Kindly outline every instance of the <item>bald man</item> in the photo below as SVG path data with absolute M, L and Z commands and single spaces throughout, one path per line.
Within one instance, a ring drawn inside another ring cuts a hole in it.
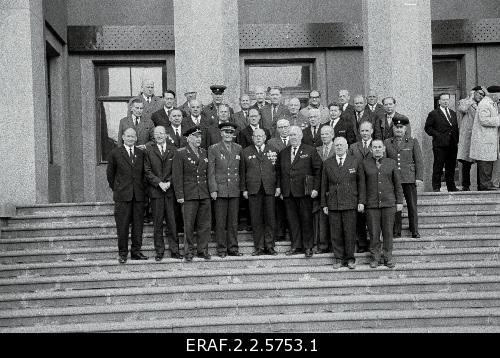
M 301 103 L 299 99 L 295 97 L 288 102 L 288 106 L 290 114 L 288 118 L 289 124 L 294 126 L 298 126 L 302 129 L 306 128 L 308 124 L 308 120 L 307 115 L 304 115 L 301 111 Z

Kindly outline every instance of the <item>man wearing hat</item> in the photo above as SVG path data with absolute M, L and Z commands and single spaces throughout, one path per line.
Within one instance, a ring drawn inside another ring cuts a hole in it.
M 223 96 L 226 86 L 222 85 L 211 85 L 210 88 L 212 92 L 213 101 L 208 105 L 204 107 L 202 112 L 209 120 L 209 125 L 217 125 L 219 120 L 219 107 L 223 102 Z M 230 120 L 231 122 L 234 114 L 233 109 L 229 106 L 230 114 Z
M 236 124 L 225 121 L 217 125 L 223 139 L 219 142 L 210 146 L 208 152 L 208 179 L 210 195 L 215 202 L 215 228 L 217 244 L 217 254 L 222 258 L 228 256 L 240 256 L 237 239 L 238 214 L 240 190 L 240 176 L 239 171 L 242 147 L 239 144 L 233 143 L 234 133 L 238 127 Z
M 408 210 L 409 225 L 412 238 L 421 238 L 418 229 L 417 192 L 417 185 L 423 185 L 423 162 L 421 149 L 417 139 L 406 136 L 406 128 L 410 121 L 406 118 L 393 118 L 393 127 L 394 137 L 386 139 L 384 143 L 386 147 L 386 156 L 396 161 L 398 170 L 400 175 L 401 183 Z M 395 217 L 393 233 L 393 237 L 397 238 L 401 237 L 402 223 L 402 211 L 397 211 Z
M 186 101 L 179 107 L 178 108 L 182 111 L 184 119 L 185 118 L 189 118 L 191 114 L 190 105 L 189 105 L 192 100 L 196 100 L 197 98 L 197 93 L 198 92 L 193 89 L 189 88 L 185 91 L 184 96 L 186 97 Z
M 462 191 L 469 191 L 471 183 L 470 180 L 470 172 L 472 165 L 475 161 L 470 158 L 471 137 L 474 120 L 478 104 L 486 96 L 486 89 L 476 85 L 471 91 L 468 97 L 459 101 L 457 108 L 457 118 L 459 122 L 459 128 L 460 128 L 458 149 L 457 158 L 460 163 L 461 161 L 462 171 Z
M 476 159 L 478 168 L 478 190 L 499 190 L 492 183 L 493 164 L 498 159 L 499 141 L 498 129 L 500 126 L 500 119 L 498 105 L 500 97 L 500 86 L 491 86 L 487 88 L 488 93 L 479 103 L 477 109 L 472 128 L 470 154 L 471 159 Z
M 424 129 L 427 134 L 433 138 L 432 142 L 434 159 L 432 178 L 432 183 L 433 191 L 439 192 L 441 185 L 441 177 L 444 166 L 445 169 L 445 179 L 448 192 L 457 191 L 454 179 L 459 138 L 459 128 L 455 111 L 449 109 L 450 93 L 441 93 L 439 96 L 439 107 L 428 114 Z
M 221 104 L 219 107 L 219 113 L 218 122 L 215 124 L 207 127 L 205 131 L 205 145 L 207 149 L 212 145 L 219 143 L 223 139 L 220 128 L 220 124 L 228 123 L 230 118 L 230 111 L 229 106 L 225 104 Z M 238 133 L 237 134 L 237 130 L 232 136 L 236 137 Z M 238 128 L 238 126 L 235 127 Z
M 188 145 L 182 148 L 177 150 L 173 160 L 172 177 L 172 181 L 177 202 L 183 205 L 184 233 L 184 255 L 187 262 L 192 261 L 194 254 L 194 227 L 196 222 L 197 240 L 197 255 L 207 260 L 211 258 L 208 252 L 208 242 L 210 238 L 211 210 L 207 173 L 208 169 L 208 160 L 206 151 L 200 147 L 202 130 L 199 126 L 192 126 L 182 134 L 187 137 Z

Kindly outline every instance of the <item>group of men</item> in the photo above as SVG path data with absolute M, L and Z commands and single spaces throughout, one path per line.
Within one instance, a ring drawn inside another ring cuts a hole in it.
M 155 102 L 146 85 L 151 81 L 144 81 L 142 94 L 130 101 L 130 114 L 120 122 L 118 146 L 110 153 L 107 170 L 108 182 L 113 191 L 120 263 L 127 261 L 129 226 L 132 226 L 131 259 L 136 260 L 148 259 L 141 252 L 144 204 L 149 199 L 153 217 L 156 260 L 161 261 L 164 255 L 163 225 L 172 257 L 191 261 L 194 256 L 211 259 L 208 249 L 213 216 L 218 256 L 240 256 L 237 237 L 239 209 L 245 202 L 248 206 L 254 242 L 253 255 L 276 255 L 275 242 L 289 232 L 291 246 L 286 255 L 303 254 L 310 258 L 316 245 L 316 253 L 333 252 L 335 267 L 355 268 L 354 252 L 371 252 L 370 267 L 376 267 L 381 263 L 393 268 L 392 247 L 393 236 L 401 236 L 401 215 L 404 196 L 407 203 L 411 235 L 418 239 L 417 186 L 422 183 L 423 171 L 422 156 L 418 141 L 412 137 L 408 117 L 395 112 L 396 98 L 386 96 L 379 105 L 376 94 L 356 95 L 351 106 L 348 90 L 340 90 L 338 100 L 325 107 L 320 104 L 321 94 L 316 90 L 309 92 L 309 105 L 301 109 L 299 98 L 290 99 L 288 107 L 281 103 L 281 89 L 255 88 L 256 103 L 251 105 L 250 97 L 245 94 L 240 97 L 241 110 L 235 113 L 223 100 L 224 85 L 212 85 L 213 102 L 204 107 L 192 91 L 186 91 L 187 103 L 175 108 L 175 92 L 165 91 L 161 109 L 146 111 L 147 106 Z M 184 250 L 182 255 L 177 235 L 181 225 L 184 232 Z

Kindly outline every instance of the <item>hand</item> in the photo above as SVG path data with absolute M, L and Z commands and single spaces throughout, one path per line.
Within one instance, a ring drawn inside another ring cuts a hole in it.
M 146 148 L 146 146 L 144 145 L 138 145 L 135 147 L 137 147 L 142 150 L 145 150 Z
M 217 192 L 212 192 L 210 195 L 213 200 L 216 200 L 217 198 Z
M 248 191 L 243 191 L 243 197 L 248 200 Z
M 279 197 L 281 195 L 281 191 L 280 188 L 276 188 L 275 193 L 275 197 Z
M 397 204 L 396 208 L 397 212 L 404 210 L 403 209 L 403 204 Z
M 364 204 L 358 204 L 358 212 L 363 213 L 364 211 Z
M 177 202 L 181 204 L 185 203 L 184 202 L 184 199 L 177 199 Z
M 313 198 L 313 199 L 317 197 L 318 195 L 318 191 L 314 190 L 312 190 L 311 194 L 311 198 Z
M 165 192 L 167 191 L 170 185 L 168 184 L 170 183 L 161 182 L 160 184 L 159 182 L 159 187 Z
M 323 210 L 324 214 L 327 215 L 328 215 L 328 210 L 329 212 L 328 207 L 324 207 Z

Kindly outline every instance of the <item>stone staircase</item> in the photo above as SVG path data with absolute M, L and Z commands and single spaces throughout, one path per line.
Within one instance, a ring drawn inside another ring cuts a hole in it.
M 153 260 L 152 227 L 146 225 L 142 251 L 151 258 L 146 262 L 129 261 L 124 265 L 117 264 L 117 252 L 112 203 L 52 204 L 17 208 L 17 212 L 0 231 L 0 332 L 332 332 L 500 332 L 500 192 L 460 192 L 455 193 L 424 193 L 419 196 L 420 229 L 421 239 L 410 239 L 404 214 L 404 238 L 395 239 L 394 250 L 396 268 L 368 268 L 366 254 L 357 254 L 357 269 L 332 270 L 332 255 L 323 254 L 307 259 L 303 255 L 290 257 L 283 255 L 290 245 L 288 241 L 277 242 L 278 256 L 249 256 L 253 249 L 250 232 L 239 233 L 241 257 L 213 257 L 211 261 L 195 258 L 191 264 L 168 258 L 158 263 Z M 211 253 L 215 253 L 215 244 L 211 242 Z

